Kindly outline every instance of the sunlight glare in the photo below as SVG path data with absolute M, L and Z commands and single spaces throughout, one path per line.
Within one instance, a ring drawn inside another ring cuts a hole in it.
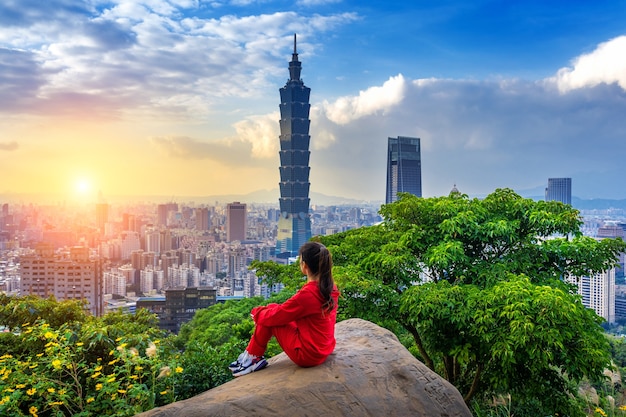
M 85 194 L 89 192 L 91 188 L 90 182 L 86 179 L 82 178 L 83 179 L 78 179 L 75 184 L 75 188 L 78 194 Z

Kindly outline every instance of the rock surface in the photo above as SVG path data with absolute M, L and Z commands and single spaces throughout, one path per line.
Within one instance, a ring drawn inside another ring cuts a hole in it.
M 399 342 L 394 334 L 370 322 L 359 319 L 350 319 L 336 324 L 337 345 L 335 351 L 324 364 L 313 368 L 299 368 L 283 353 L 270 359 L 268 367 L 261 371 L 242 376 L 187 400 L 180 401 L 139 414 L 138 417 L 275 416 L 368 416 L 472 417 L 471 413 L 456 388 L 418 361 Z

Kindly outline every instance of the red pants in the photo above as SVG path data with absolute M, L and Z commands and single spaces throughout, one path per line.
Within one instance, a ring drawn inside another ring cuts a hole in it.
M 326 358 L 321 358 L 311 355 L 300 347 L 299 332 L 297 327 L 293 321 L 283 326 L 267 327 L 257 324 L 248 346 L 246 350 L 252 355 L 259 356 L 264 355 L 268 343 L 272 336 L 275 336 L 279 344 L 288 357 L 299 366 L 304 367 L 309 367 L 316 366 L 324 362 Z

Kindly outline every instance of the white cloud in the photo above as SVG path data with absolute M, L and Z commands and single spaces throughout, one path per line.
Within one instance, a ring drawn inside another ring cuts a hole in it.
M 257 158 L 275 158 L 279 151 L 278 147 L 279 127 L 278 123 L 280 116 L 278 112 L 274 112 L 263 116 L 253 116 L 246 119 L 235 124 L 235 128 L 237 133 L 238 138 L 245 142 L 248 142 L 252 147 L 252 157 Z
M 573 62 L 573 67 L 569 67 L 560 69 L 552 81 L 556 82 L 558 87 L 561 92 L 565 92 L 584 87 L 592 87 L 602 83 L 610 84 L 617 83 L 622 89 L 626 90 L 626 36 L 620 36 L 600 44 L 595 50 L 590 53 L 579 56 Z
M 345 124 L 362 117 L 379 113 L 382 114 L 389 112 L 391 107 L 397 104 L 403 99 L 406 87 L 405 78 L 401 74 L 392 77 L 381 86 L 377 86 L 371 87 L 364 91 L 360 91 L 358 96 L 344 97 L 337 99 L 334 103 L 324 102 L 323 107 L 328 119 L 338 124 Z
M 619 163 L 611 166 L 606 163 L 610 155 L 626 155 L 626 127 L 622 120 L 626 110 L 625 93 L 618 86 L 605 84 L 582 88 L 564 95 L 544 81 L 504 80 L 485 81 L 465 80 L 410 80 L 398 75 L 380 86 L 371 87 L 357 95 L 341 97 L 333 101 L 314 105 L 313 109 L 320 107 L 323 111 L 312 111 L 311 187 L 314 192 L 325 192 L 331 186 L 337 195 L 384 199 L 387 137 L 412 136 L 421 138 L 423 191 L 426 196 L 447 194 L 455 183 L 462 192 L 472 195 L 486 194 L 501 186 L 519 190 L 542 188 L 550 176 L 573 176 L 576 195 L 582 197 L 610 195 L 621 189 L 626 198 Z M 313 148 L 319 140 L 324 145 Z
M 357 16 L 349 13 L 307 16 L 294 11 L 248 16 L 223 15 L 217 18 L 206 18 L 193 15 L 194 9 L 207 7 L 191 0 L 164 1 L 156 0 L 133 1 L 123 0 L 99 5 L 105 9 L 92 8 L 86 4 L 73 8 L 64 4 L 62 0 L 51 0 L 46 13 L 37 9 L 40 5 L 25 0 L 23 7 L 9 11 L 18 16 L 9 26 L 0 24 L 0 45 L 6 45 L 6 51 L 19 51 L 23 62 L 32 62 L 31 73 L 38 74 L 19 102 L 36 104 L 29 111 L 39 114 L 46 109 L 59 108 L 59 98 L 70 95 L 91 96 L 89 101 L 103 103 L 98 107 L 116 107 L 118 116 L 140 113 L 158 119 L 165 117 L 196 116 L 203 111 L 205 117 L 230 98 L 248 98 L 261 100 L 268 88 L 274 88 L 278 74 L 285 74 L 284 59 L 290 49 L 292 33 L 297 32 L 307 54 L 314 54 L 319 47 L 314 41 L 316 35 L 353 21 Z M 11 96 L 0 95 L 0 109 L 12 109 Z M 7 91 L 13 91 L 10 80 L 3 88 Z M 21 76 L 18 80 L 21 88 L 27 80 Z M 74 114 L 82 110 L 77 108 L 74 112 L 65 109 L 65 114 Z M 66 99 L 62 104 L 71 105 Z

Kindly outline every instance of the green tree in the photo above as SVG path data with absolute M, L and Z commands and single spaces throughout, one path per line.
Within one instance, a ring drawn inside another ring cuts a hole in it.
M 397 202 L 382 206 L 383 224 L 320 238 L 332 251 L 335 267 L 334 274 L 343 294 L 341 302 L 342 314 L 361 317 L 384 325 L 395 324 L 412 336 L 418 356 L 431 368 L 456 385 L 469 402 L 479 394 L 517 393 L 517 398 L 529 398 L 542 391 L 542 411 L 561 411 L 575 382 L 584 377 L 601 378 L 603 369 L 610 364 L 607 345 L 598 317 L 584 306 L 562 278 L 602 272 L 614 265 L 619 252 L 626 250 L 624 241 L 616 239 L 596 240 L 582 235 L 579 230 L 581 221 L 578 211 L 563 203 L 526 200 L 509 189 L 498 189 L 484 199 L 471 199 L 456 192 L 447 197 L 419 198 L 405 193 Z

